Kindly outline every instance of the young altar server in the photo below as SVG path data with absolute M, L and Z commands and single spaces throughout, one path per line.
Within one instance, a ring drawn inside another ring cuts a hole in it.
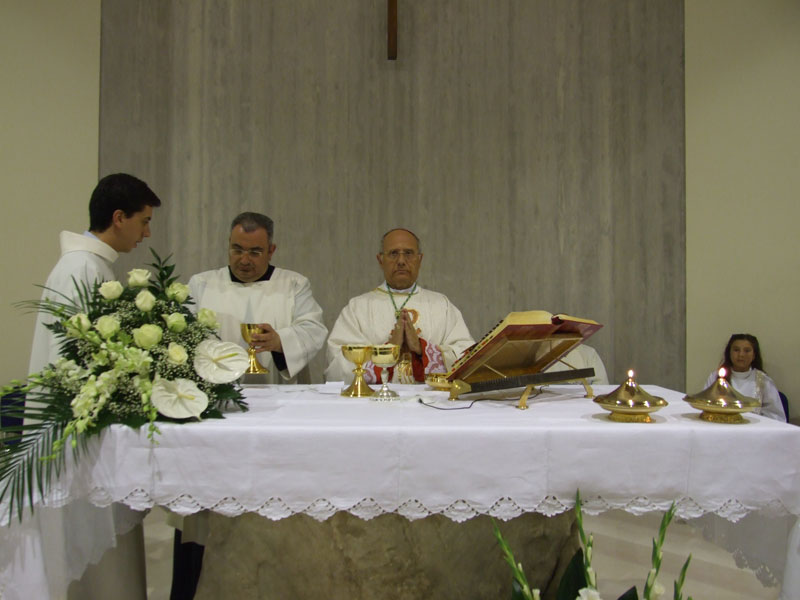
M 761 400 L 762 407 L 754 412 L 781 421 L 786 421 L 786 417 L 777 387 L 773 381 L 763 370 L 763 362 L 758 340 L 754 335 L 740 333 L 731 336 L 725 348 L 721 366 L 727 371 L 725 377 L 738 392 L 745 396 Z M 710 374 L 706 385 L 710 386 L 719 377 L 717 370 Z
M 79 580 L 70 585 L 69 598 L 102 599 L 112 597 L 122 600 L 147 600 L 142 514 L 119 503 L 102 508 L 80 499 L 57 510 L 37 513 L 43 541 L 42 561 L 46 569 L 60 572 L 56 565 L 68 560 L 70 565 L 88 566 Z M 60 233 L 61 257 L 47 278 L 42 298 L 63 301 L 67 298 L 78 298 L 76 285 L 92 286 L 95 282 L 116 279 L 111 266 L 120 253 L 132 251 L 145 237 L 149 237 L 153 209 L 161 205 L 161 201 L 146 183 L 129 174 L 119 173 L 103 177 L 95 187 L 89 202 L 89 230 L 81 234 L 64 231 Z M 58 359 L 58 341 L 45 325 L 53 317 L 39 313 L 36 321 L 29 370 L 31 374 Z M 98 556 L 79 556 L 69 550 L 69 540 L 76 536 L 85 535 L 89 530 L 99 546 L 109 548 L 98 562 Z M 50 593 L 42 593 L 39 597 L 50 597 Z
M 84 284 L 90 287 L 97 281 L 115 280 L 112 265 L 121 253 L 131 252 L 145 237 L 150 237 L 149 225 L 153 215 L 153 208 L 161 206 L 161 201 L 146 183 L 131 175 L 120 173 L 106 176 L 99 181 L 91 196 L 89 204 L 89 229 L 82 234 L 64 231 L 60 234 L 61 256 L 46 280 L 42 300 L 64 301 L 65 297 L 75 299 L 78 295 L 78 286 Z M 58 357 L 58 343 L 52 332 L 44 324 L 53 321 L 52 316 L 39 313 L 36 322 L 28 373 L 38 372 L 48 364 L 56 361 Z
M 377 259 L 386 281 L 373 290 L 351 299 L 341 312 L 328 339 L 326 381 L 351 381 L 353 366 L 341 353 L 341 345 L 354 344 L 371 345 L 389 343 L 401 346 L 401 359 L 397 366 L 390 369 L 390 380 L 408 383 L 423 382 L 427 373 L 446 372 L 461 354 L 474 343 L 460 311 L 442 294 L 418 286 L 417 280 L 423 256 L 420 250 L 419 238 L 407 229 L 392 229 L 383 236 Z M 370 361 L 364 365 L 366 382 L 373 383 L 380 381 L 380 369 Z

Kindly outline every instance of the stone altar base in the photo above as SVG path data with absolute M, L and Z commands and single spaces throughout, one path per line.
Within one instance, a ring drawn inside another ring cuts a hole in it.
M 367 521 L 341 511 L 322 523 L 302 514 L 278 521 L 272 521 L 252 513 L 233 518 L 210 513 L 208 539 L 196 599 L 215 600 L 220 598 L 255 599 L 304 599 L 349 600 L 398 599 L 509 598 L 511 594 L 511 570 L 504 560 L 489 517 L 480 516 L 458 524 L 439 514 L 411 522 L 398 514 L 386 514 Z M 542 589 L 544 599 L 554 598 L 561 575 L 579 545 L 574 513 L 570 511 L 554 517 L 526 514 L 498 525 L 533 586 Z

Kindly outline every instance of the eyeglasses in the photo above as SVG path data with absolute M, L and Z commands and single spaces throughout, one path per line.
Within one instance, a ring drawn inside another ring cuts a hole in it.
M 246 249 L 239 247 L 235 246 L 229 248 L 229 254 L 234 257 L 240 257 L 246 254 L 251 258 L 256 259 L 261 258 L 265 254 L 265 250 L 258 248 L 250 249 Z
M 387 253 L 383 251 L 381 254 L 388 259 L 393 262 L 398 261 L 401 257 L 407 261 L 412 260 L 420 254 L 416 251 L 407 249 L 405 250 L 393 250 Z

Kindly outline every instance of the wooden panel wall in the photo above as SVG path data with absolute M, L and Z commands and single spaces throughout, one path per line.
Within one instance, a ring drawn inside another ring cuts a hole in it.
M 386 0 L 159 1 L 103 0 L 100 174 L 125 170 L 145 178 L 166 202 L 155 218 L 152 245 L 163 254 L 173 253 L 184 275 L 225 264 L 228 223 L 241 210 L 261 211 L 275 218 L 277 250 L 272 263 L 309 276 L 330 327 L 345 301 L 382 281 L 375 257 L 381 233 L 394 226 L 410 227 L 423 239 L 422 285 L 445 293 L 460 307 L 475 338 L 511 310 L 542 309 L 593 318 L 606 325 L 593 340 L 614 380 L 634 366 L 642 381 L 683 389 L 685 374 L 685 256 L 683 2 L 668 0 L 399 0 L 398 60 L 387 61 Z M 122 268 L 145 261 L 147 254 L 141 250 L 122 260 Z M 316 361 L 313 374 L 321 378 L 322 359 Z

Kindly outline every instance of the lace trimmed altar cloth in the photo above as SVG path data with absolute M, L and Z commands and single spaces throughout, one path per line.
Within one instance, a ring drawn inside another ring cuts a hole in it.
M 467 401 L 448 402 L 446 393 L 428 390 L 423 386 L 394 386 L 403 399 L 389 403 L 339 396 L 337 384 L 313 386 L 268 386 L 246 390 L 251 412 L 227 414 L 225 419 L 185 425 L 161 424 L 156 445 L 146 439 L 146 432 L 115 425 L 100 435 L 76 466 L 71 464 L 40 504 L 58 507 L 84 498 L 101 507 L 117 501 L 140 511 L 158 504 L 184 515 L 207 509 L 230 517 L 250 512 L 275 520 L 301 513 L 322 521 L 342 510 L 366 520 L 388 512 L 413 520 L 436 514 L 460 523 L 481 514 L 507 519 L 529 512 L 553 515 L 572 509 L 576 489 L 580 488 L 588 514 L 618 508 L 633 513 L 667 509 L 675 499 L 679 517 L 694 518 L 710 512 L 735 523 L 750 512 L 770 516 L 800 515 L 800 464 L 781 458 L 800 456 L 800 429 L 749 413 L 745 425 L 722 425 L 700 421 L 697 412 L 681 400 L 684 394 L 653 386 L 642 386 L 652 394 L 664 397 L 671 405 L 656 413 L 652 424 L 615 423 L 576 386 L 552 386 L 530 402 L 530 411 L 519 411 L 511 401 L 482 401 L 465 410 L 435 410 L 418 400 L 446 409 L 468 407 Z M 38 573 L 34 522 L 28 515 L 25 522 L 0 531 L 3 550 L 0 554 L 0 590 L 11 600 L 28 573 Z M 76 541 L 69 555 L 91 561 L 102 542 L 88 537 Z M 784 564 L 769 564 L 768 569 L 780 579 Z M 787 531 L 773 541 L 785 548 Z M 614 386 L 597 386 L 596 394 L 609 392 Z M 0 517 L 7 519 L 7 503 L 0 506 Z

